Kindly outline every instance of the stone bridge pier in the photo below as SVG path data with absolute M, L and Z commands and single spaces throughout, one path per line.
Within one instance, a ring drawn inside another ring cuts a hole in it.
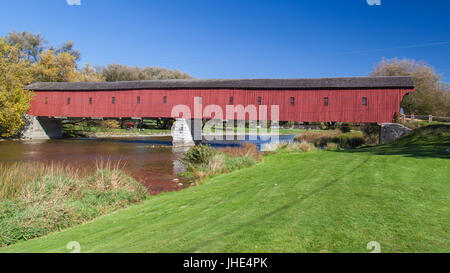
M 27 115 L 24 119 L 25 124 L 23 129 L 21 133 L 21 139 L 27 139 L 42 140 L 49 139 L 62 138 L 63 134 L 62 133 L 62 120 L 60 119 L 51 118 L 43 117 L 39 117 Z
M 185 120 L 187 119 L 179 118 L 178 117 L 172 127 L 173 146 L 177 147 L 188 146 L 193 146 L 196 142 L 200 142 L 202 139 L 202 126 L 203 124 L 201 119 Z
M 380 144 L 384 144 L 392 142 L 401 137 L 402 137 L 411 131 L 412 130 L 402 124 L 394 123 L 383 123 L 382 125 L 381 123 L 381 128 L 380 132 L 379 139 Z

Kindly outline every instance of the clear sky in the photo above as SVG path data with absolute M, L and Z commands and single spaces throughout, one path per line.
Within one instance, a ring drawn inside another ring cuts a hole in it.
M 81 0 L 81 6 L 69 6 L 66 0 L 1 0 L 0 37 L 11 31 L 30 31 L 43 34 L 50 44 L 57 45 L 72 39 L 82 54 L 81 64 L 88 62 L 92 65 L 106 65 L 112 63 L 146 66 L 156 66 L 182 70 L 197 78 L 271 78 L 361 76 L 367 75 L 382 58 L 403 57 L 423 60 L 433 66 L 446 82 L 450 82 L 450 0 L 381 0 L 381 6 L 369 6 L 366 0 L 185 0 Z

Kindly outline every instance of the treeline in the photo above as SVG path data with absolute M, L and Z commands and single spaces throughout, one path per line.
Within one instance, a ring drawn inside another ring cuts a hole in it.
M 170 79 L 179 79 L 192 78 L 187 74 L 179 71 L 153 67 L 144 68 L 113 64 L 103 67 L 93 67 L 89 63 L 79 66 L 82 55 L 80 51 L 76 49 L 73 41 L 65 42 L 59 46 L 49 45 L 42 35 L 28 32 L 11 32 L 5 37 L 0 37 L 0 137 L 11 137 L 17 134 L 23 124 L 23 116 L 27 113 L 32 97 L 32 93 L 22 89 L 27 85 L 34 82 L 92 82 L 115 81 Z
M 111 64 L 105 67 L 98 67 L 97 70 L 107 82 L 120 81 L 148 80 L 182 79 L 188 79 L 192 77 L 187 74 L 176 70 L 171 70 L 163 68 L 153 67 L 147 67 L 141 68 L 137 66 L 136 67 L 132 67 L 124 65 L 115 64 Z

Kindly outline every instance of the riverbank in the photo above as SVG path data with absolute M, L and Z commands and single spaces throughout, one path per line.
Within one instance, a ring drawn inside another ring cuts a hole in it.
M 185 187 L 171 181 L 178 178 L 183 182 L 178 174 L 183 171 L 182 165 L 177 161 L 183 156 L 184 149 L 174 149 L 171 145 L 170 137 L 154 137 L 152 138 L 83 138 L 22 141 L 8 141 L 0 142 L 0 164 L 8 164 L 14 162 L 39 162 L 49 164 L 53 163 L 64 164 L 69 163 L 75 165 L 80 169 L 91 168 L 95 165 L 95 161 L 101 159 L 108 161 L 121 161 L 125 168 L 126 172 L 146 187 L 151 195 L 156 195 L 162 192 L 182 190 Z
M 74 240 L 80 243 L 82 252 L 368 252 L 366 246 L 371 240 L 380 243 L 382 252 L 450 252 L 448 241 L 449 219 L 448 197 L 450 193 L 448 160 L 450 155 L 444 151 L 450 144 L 450 126 L 425 128 L 391 144 L 346 151 L 313 151 L 308 153 L 285 150 L 267 155 L 263 161 L 251 167 L 210 178 L 203 185 L 176 192 L 161 194 L 134 206 L 70 229 L 37 239 L 0 249 L 3 252 L 68 252 L 65 245 Z
M 58 164 L 26 163 L 0 164 L 0 218 L 0 246 L 10 245 L 23 240 L 28 240 L 45 235 L 51 232 L 63 229 L 86 222 L 100 216 L 142 201 L 147 197 L 147 191 L 141 184 L 123 172 L 117 162 L 114 166 L 111 162 L 98 161 L 94 170 L 80 169 L 70 165 Z

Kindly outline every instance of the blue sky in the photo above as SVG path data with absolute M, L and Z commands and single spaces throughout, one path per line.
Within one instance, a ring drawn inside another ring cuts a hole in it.
M 14 30 L 38 32 L 44 35 L 50 44 L 58 44 L 73 39 L 82 54 L 81 64 L 88 62 L 92 65 L 105 65 L 112 63 L 146 66 L 155 66 L 178 69 L 198 78 L 271 78 L 361 76 L 367 75 L 382 58 L 405 57 L 425 61 L 434 67 L 446 82 L 450 81 L 450 0 L 381 0 L 381 6 L 369 6 L 365 0 L 237 0 L 81 0 L 81 6 L 69 6 L 65 0 L 3 0 L 1 5 L 0 32 L 1 37 Z

